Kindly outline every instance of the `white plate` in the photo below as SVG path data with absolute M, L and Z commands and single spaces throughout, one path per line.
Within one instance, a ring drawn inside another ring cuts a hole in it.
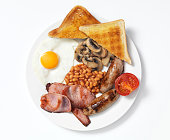
M 93 130 L 105 127 L 113 123 L 122 117 L 130 108 L 134 102 L 139 91 L 139 88 L 133 92 L 133 93 L 128 96 L 124 97 L 122 96 L 108 109 L 100 113 L 93 116 L 90 116 L 91 123 L 88 127 L 84 127 L 75 116 L 71 113 L 49 113 L 45 111 L 40 108 L 40 98 L 42 94 L 46 93 L 45 86 L 40 83 L 40 82 L 35 75 L 32 68 L 32 60 L 33 54 L 35 50 L 39 43 L 43 40 L 48 37 L 48 32 L 53 29 L 59 26 L 61 22 L 59 24 L 59 22 L 49 27 L 46 31 L 42 33 L 35 43 L 31 50 L 28 58 L 27 67 L 26 78 L 27 76 L 27 83 L 30 94 L 33 100 L 36 105 L 45 116 L 54 123 L 59 126 L 69 129 L 82 131 L 86 131 Z M 139 55 L 135 46 L 131 39 L 127 36 L 128 51 L 132 60 L 132 65 L 125 63 L 125 68 L 124 72 L 129 72 L 135 74 L 138 78 L 140 82 L 141 80 L 141 63 Z

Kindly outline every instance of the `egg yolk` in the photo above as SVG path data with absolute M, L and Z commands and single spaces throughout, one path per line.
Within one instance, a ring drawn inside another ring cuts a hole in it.
M 54 52 L 50 51 L 45 52 L 43 55 L 42 55 L 40 59 L 41 63 L 43 66 L 44 67 L 48 69 L 50 69 L 55 68 L 58 64 L 59 60 L 59 56 Z

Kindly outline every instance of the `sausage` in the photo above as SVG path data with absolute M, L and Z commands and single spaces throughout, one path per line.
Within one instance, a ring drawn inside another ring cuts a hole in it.
M 122 74 L 124 66 L 123 63 L 123 61 L 115 57 L 116 58 L 112 61 L 106 74 L 104 77 L 101 82 L 100 91 L 102 93 L 104 93 L 108 91 L 113 88 L 113 87 L 115 83 L 116 78 L 120 75 Z
M 101 112 L 105 110 L 109 107 L 119 98 L 119 94 L 117 93 L 115 89 L 112 89 L 107 92 L 103 94 L 97 98 L 92 101 L 91 104 L 90 104 L 86 107 L 83 109 L 83 112 L 84 114 L 89 116 L 90 115 L 91 115 Z

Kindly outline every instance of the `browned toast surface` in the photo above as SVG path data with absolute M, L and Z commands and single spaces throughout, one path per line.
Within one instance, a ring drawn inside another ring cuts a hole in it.
M 84 7 L 80 6 L 75 6 L 67 15 L 62 23 L 59 27 L 60 28 L 53 29 L 55 30 L 50 31 L 48 35 L 51 37 L 62 38 L 78 38 L 82 39 L 87 37 L 86 34 L 85 34 L 79 30 L 79 27 L 83 25 L 94 24 L 100 23 L 97 19 L 88 12 Z
M 128 53 L 127 46 L 126 37 L 125 28 L 125 24 L 123 20 L 117 20 L 112 22 L 97 24 L 81 26 L 80 25 L 79 30 L 83 32 L 89 37 L 96 41 L 98 44 L 107 49 L 110 53 L 114 54 L 114 55 L 122 60 L 123 60 L 131 64 L 131 60 Z

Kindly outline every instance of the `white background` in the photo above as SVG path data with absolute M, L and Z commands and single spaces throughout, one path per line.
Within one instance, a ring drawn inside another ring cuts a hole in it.
M 170 79 L 170 69 L 169 65 L 170 53 L 170 4 L 168 0 L 143 0 L 139 1 L 135 0 L 73 0 L 50 0 L 46 1 L 40 0 L 30 0 L 26 1 L 22 0 L 8 0 L 4 1 L 0 0 L 0 5 L 0 85 L 1 89 L 0 94 L 0 139 L 5 140 L 10 140 L 14 139 L 21 140 L 35 140 L 39 139 L 43 140 L 62 139 L 70 139 L 79 140 L 94 139 L 137 140 L 160 140 L 170 140 Z M 51 123 L 48 119 L 44 117 L 35 105 L 29 95 L 25 78 L 27 61 L 29 52 L 34 42 L 38 37 L 48 26 L 65 17 L 72 7 L 79 4 L 85 7 L 98 19 L 103 18 L 109 21 L 111 21 L 122 18 L 125 20 L 127 33 L 132 39 L 136 45 L 141 57 L 143 74 L 141 89 L 135 103 L 125 116 L 113 124 L 105 128 L 95 131 L 85 132 L 71 131 L 57 126 Z

